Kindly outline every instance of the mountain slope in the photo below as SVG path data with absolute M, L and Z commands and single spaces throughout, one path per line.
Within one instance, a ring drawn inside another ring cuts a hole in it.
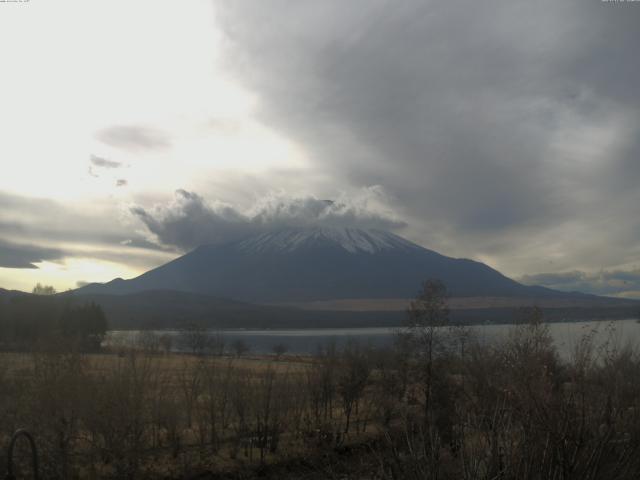
M 16 290 L 9 290 L 1 288 L 0 289 L 0 299 L 9 299 L 13 297 L 18 296 L 28 295 L 28 293 Z
M 508 296 L 543 297 L 567 295 L 540 287 L 523 286 L 484 264 L 470 260 L 450 258 L 419 246 L 388 232 L 342 228 L 313 228 L 309 229 L 290 229 L 267 233 L 224 245 L 202 246 L 187 254 L 131 280 L 117 279 L 106 284 L 92 284 L 79 289 L 79 293 L 125 294 L 154 290 L 173 290 L 226 297 L 249 302 L 267 303 L 362 298 L 409 298 L 414 296 L 422 281 L 429 278 L 437 278 L 443 281 L 453 296 Z

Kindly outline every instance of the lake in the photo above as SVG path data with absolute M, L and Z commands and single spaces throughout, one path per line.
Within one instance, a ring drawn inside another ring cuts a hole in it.
M 334 328 L 327 329 L 263 330 L 214 330 L 205 332 L 211 340 L 222 340 L 227 348 L 239 339 L 246 344 L 254 354 L 271 354 L 275 345 L 285 345 L 289 354 L 313 354 L 320 348 L 334 343 L 339 347 L 351 341 L 364 345 L 379 347 L 392 345 L 397 328 Z M 576 343 L 585 335 L 594 331 L 594 345 L 604 345 L 608 340 L 610 345 L 620 347 L 628 345 L 637 346 L 640 341 L 640 324 L 634 319 L 627 320 L 568 322 L 549 323 L 549 331 L 562 358 L 569 358 L 574 350 Z M 469 327 L 473 337 L 483 344 L 499 342 L 506 338 L 515 325 L 501 324 L 503 325 L 475 325 Z M 105 341 L 106 346 L 124 345 L 135 346 L 145 334 L 137 331 L 110 331 Z M 184 332 L 177 330 L 158 330 L 153 332 L 158 335 L 169 335 L 172 339 L 172 350 L 177 352 L 188 351 L 184 338 Z

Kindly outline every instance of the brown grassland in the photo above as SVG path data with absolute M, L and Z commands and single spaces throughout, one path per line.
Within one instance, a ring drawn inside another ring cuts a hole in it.
M 640 477 L 640 357 L 632 348 L 620 348 L 611 341 L 596 346 L 593 332 L 585 332 L 571 359 L 559 359 L 545 325 L 535 311 L 499 345 L 480 345 L 462 328 L 439 328 L 447 310 L 436 294 L 411 306 L 408 330 L 390 350 L 375 350 L 352 344 L 340 350 L 329 347 L 308 358 L 282 355 L 258 357 L 187 355 L 128 349 L 99 354 L 78 353 L 70 344 L 53 344 L 29 353 L 0 354 L 0 441 L 5 445 L 12 431 L 25 427 L 35 435 L 39 450 L 41 478 L 158 478 L 457 479 L 628 479 Z M 16 460 L 20 478 L 31 478 L 23 444 Z

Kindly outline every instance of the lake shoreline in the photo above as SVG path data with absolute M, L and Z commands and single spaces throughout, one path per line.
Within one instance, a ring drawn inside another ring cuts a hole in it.
M 340 348 L 352 342 L 375 348 L 384 348 L 392 346 L 400 326 L 393 327 L 357 327 L 298 329 L 204 329 L 200 330 L 172 329 L 144 330 L 110 330 L 104 345 L 109 348 L 127 347 L 132 348 L 158 343 L 160 337 L 164 337 L 173 352 L 188 352 L 195 336 L 200 337 L 204 345 L 209 345 L 212 351 L 227 351 L 240 343 L 253 354 L 270 354 L 278 347 L 284 346 L 287 352 L 293 354 L 312 354 L 330 345 Z M 608 319 L 559 322 L 546 322 L 550 334 L 561 356 L 569 356 L 573 351 L 577 342 L 585 336 L 594 332 L 594 340 L 597 345 L 603 345 L 607 342 L 629 342 L 640 346 L 640 324 L 635 319 L 613 320 Z M 497 343 L 506 339 L 517 323 L 489 324 L 468 326 L 469 332 L 480 344 Z

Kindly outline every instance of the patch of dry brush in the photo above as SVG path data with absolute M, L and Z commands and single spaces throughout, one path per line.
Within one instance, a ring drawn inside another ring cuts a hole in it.
M 514 328 L 507 341 L 499 345 L 480 346 L 463 331 L 422 329 L 398 338 L 396 348 L 380 351 L 350 345 L 343 349 L 328 348 L 303 361 L 288 361 L 286 357 L 248 359 L 133 352 L 117 355 L 91 355 L 61 350 L 28 354 L 4 354 L 0 356 L 0 440 L 5 444 L 11 431 L 24 426 L 35 434 L 41 453 L 43 478 L 184 478 L 204 472 L 233 472 L 266 465 L 293 465 L 290 479 L 301 475 L 301 470 L 316 472 L 312 478 L 467 479 L 626 479 L 640 476 L 640 357 L 630 349 L 615 349 L 611 343 L 596 349 L 590 332 L 580 341 L 571 361 L 560 361 L 544 324 L 535 318 Z M 336 452 L 358 452 L 342 457 L 339 476 L 331 461 Z

